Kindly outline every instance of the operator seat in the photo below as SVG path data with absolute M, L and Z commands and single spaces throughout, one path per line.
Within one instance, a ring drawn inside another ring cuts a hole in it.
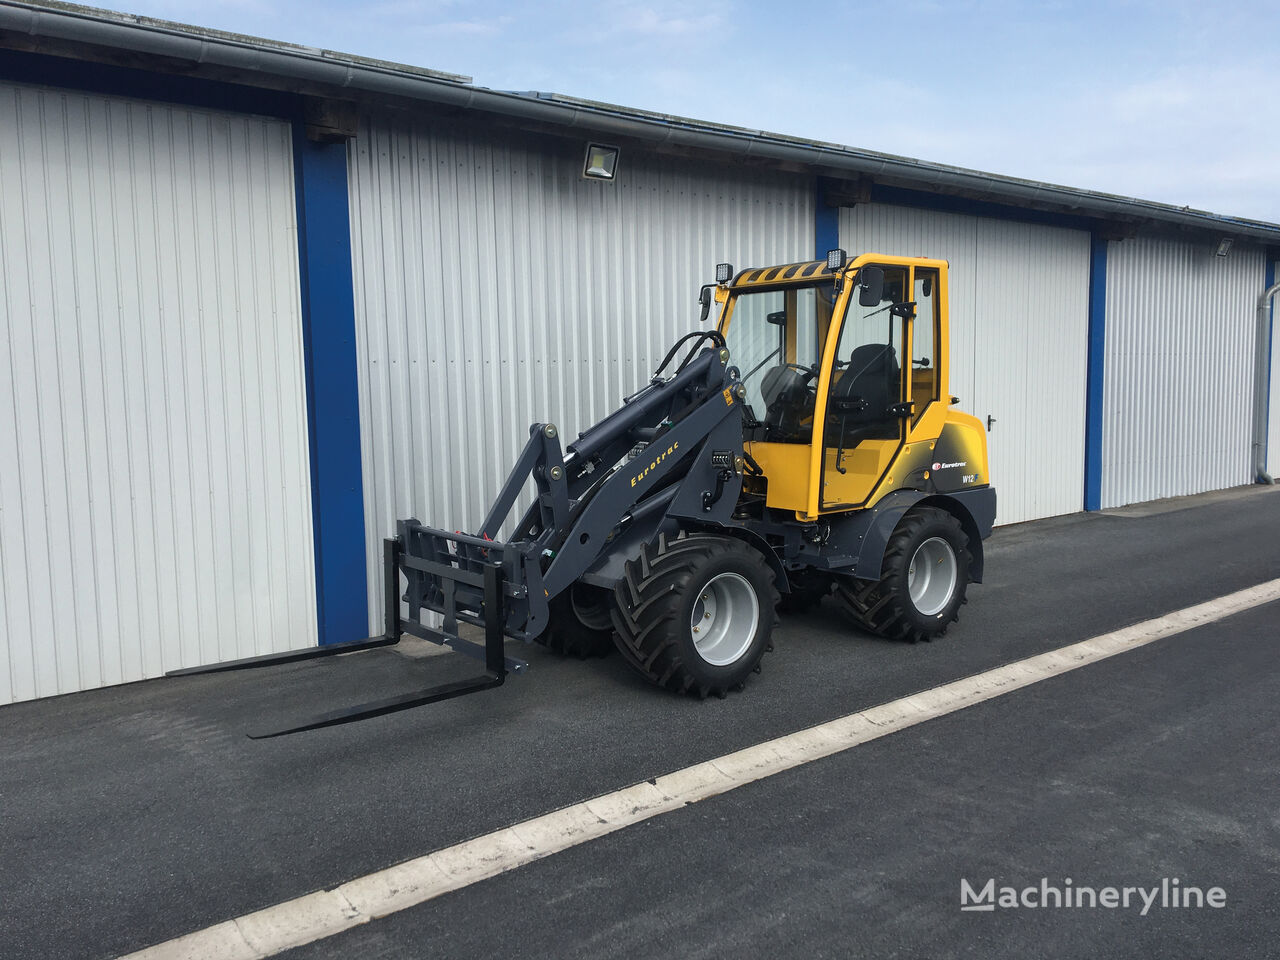
M 847 449 L 866 439 L 896 439 L 898 435 L 898 420 L 888 413 L 888 408 L 899 401 L 900 369 L 894 349 L 889 344 L 862 344 L 854 349 L 839 381 L 832 387 L 830 395 L 833 400 L 840 401 L 860 398 L 866 405 L 859 410 L 830 410 L 828 417 L 828 446 L 839 445 Z
M 766 439 L 770 441 L 789 441 L 808 442 L 804 421 L 812 418 L 814 399 L 805 375 L 793 365 L 781 364 L 770 369 L 761 380 L 761 393 L 766 409 L 762 423 L 766 428 Z

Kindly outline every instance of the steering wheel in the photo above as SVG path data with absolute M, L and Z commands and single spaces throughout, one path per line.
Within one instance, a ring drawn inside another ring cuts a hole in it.
M 766 439 L 788 441 L 796 439 L 800 432 L 800 422 L 806 414 L 811 416 L 816 399 L 816 387 L 812 381 L 817 375 L 817 368 L 794 363 L 784 363 L 773 369 L 778 370 L 793 370 L 798 374 L 785 393 L 781 388 L 770 403 L 764 419 Z
M 793 363 L 784 363 L 779 366 L 786 368 L 793 368 L 805 374 L 804 384 L 807 385 L 817 374 L 817 368 Z M 740 380 L 744 383 L 765 368 L 772 358 L 782 351 L 778 348 L 744 375 Z
M 805 375 L 805 384 L 807 385 L 810 380 L 817 376 L 818 372 L 816 366 L 811 367 L 795 363 L 784 363 L 782 367 L 794 369 Z

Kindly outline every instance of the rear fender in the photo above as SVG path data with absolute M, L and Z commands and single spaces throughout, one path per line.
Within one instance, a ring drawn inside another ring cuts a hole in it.
M 984 553 L 983 540 L 990 534 L 991 526 L 989 522 L 985 525 L 985 533 L 973 510 L 978 504 L 965 502 L 971 499 L 964 494 L 978 493 L 982 491 L 962 491 L 960 495 L 938 495 L 926 498 L 919 503 L 923 506 L 932 506 L 946 511 L 954 516 L 960 523 L 968 538 L 971 557 L 969 577 L 972 582 L 982 583 L 984 570 Z
M 968 538 L 971 557 L 970 581 L 981 583 L 984 572 L 983 540 L 990 534 L 995 512 L 995 490 L 988 487 L 947 494 L 927 495 L 919 491 L 907 490 L 897 491 L 883 498 L 872 508 L 847 515 L 838 521 L 833 520 L 828 546 L 832 553 L 854 557 L 852 565 L 841 570 L 862 579 L 877 580 L 881 575 L 884 553 L 890 538 L 904 515 L 913 508 L 927 506 L 945 510 L 959 521 Z

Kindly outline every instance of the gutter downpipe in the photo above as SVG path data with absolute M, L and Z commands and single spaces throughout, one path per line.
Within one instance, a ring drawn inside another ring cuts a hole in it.
M 1257 307 L 1257 357 L 1255 365 L 1254 432 L 1253 442 L 1255 477 L 1258 484 L 1275 484 L 1275 480 L 1267 471 L 1269 413 L 1270 395 L 1270 359 L 1272 347 L 1271 336 L 1271 301 L 1280 291 L 1280 283 L 1273 283 L 1259 297 Z

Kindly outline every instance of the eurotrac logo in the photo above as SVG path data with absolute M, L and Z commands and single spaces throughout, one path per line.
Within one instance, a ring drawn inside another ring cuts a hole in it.
M 665 450 L 653 457 L 651 461 L 636 475 L 631 478 L 630 486 L 635 488 L 636 484 L 657 467 L 657 466 L 678 449 L 678 441 L 668 446 Z

